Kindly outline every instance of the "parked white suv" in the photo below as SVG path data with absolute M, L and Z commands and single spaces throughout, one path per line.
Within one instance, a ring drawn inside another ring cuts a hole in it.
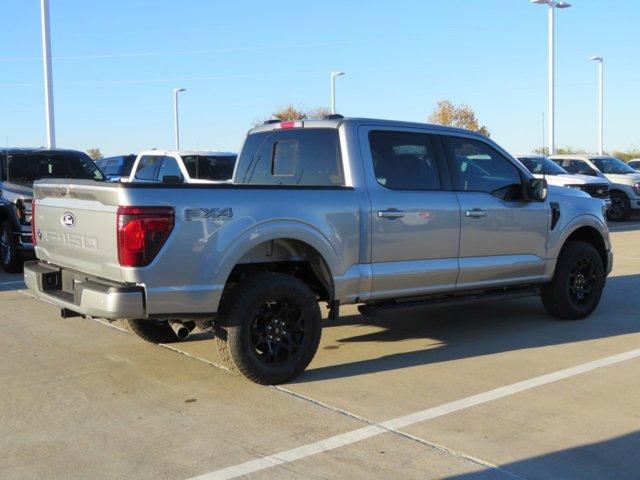
M 633 210 L 640 210 L 640 173 L 619 159 L 613 156 L 583 155 L 557 155 L 548 157 L 572 174 L 580 174 L 607 179 L 611 182 L 610 188 L 611 206 L 607 212 L 607 217 L 613 221 L 625 221 L 629 219 Z
M 229 152 L 201 151 L 171 151 L 151 150 L 142 152 L 137 157 L 129 177 L 129 182 L 156 183 L 216 183 L 227 182 L 232 178 L 237 158 L 237 154 Z
M 537 178 L 546 178 L 548 184 L 563 187 L 571 188 L 581 190 L 593 197 L 600 198 L 604 201 L 608 208 L 611 203 L 609 191 L 610 189 L 610 183 L 606 178 L 596 177 L 578 174 L 572 174 L 544 156 L 537 154 L 521 154 L 516 156 L 532 174 Z

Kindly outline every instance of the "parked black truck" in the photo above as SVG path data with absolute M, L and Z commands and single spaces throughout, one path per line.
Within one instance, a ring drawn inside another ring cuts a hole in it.
M 33 247 L 31 227 L 32 203 L 33 194 L 32 185 L 35 180 L 47 178 L 61 178 L 88 179 L 101 181 L 105 180 L 104 174 L 84 152 L 58 149 L 50 150 L 39 148 L 10 148 L 0 150 L 0 266 L 7 272 L 21 271 L 23 259 L 33 257 Z

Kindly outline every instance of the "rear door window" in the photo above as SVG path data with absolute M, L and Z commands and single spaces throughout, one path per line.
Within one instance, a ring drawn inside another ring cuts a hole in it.
M 395 190 L 438 190 L 442 188 L 433 141 L 435 136 L 423 133 L 392 131 L 370 131 L 369 136 L 369 141 L 374 169 L 377 182 L 387 188 Z
M 297 129 L 274 132 L 263 142 L 253 161 L 253 169 L 246 178 L 245 183 L 268 185 L 332 186 L 339 186 L 344 185 L 344 178 L 338 133 L 336 129 Z

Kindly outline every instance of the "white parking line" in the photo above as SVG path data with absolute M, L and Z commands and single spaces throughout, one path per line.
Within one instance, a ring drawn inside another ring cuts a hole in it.
M 640 349 L 633 350 L 536 377 L 448 403 L 404 416 L 395 418 L 380 424 L 374 424 L 358 429 L 321 440 L 316 442 L 218 470 L 195 477 L 189 480 L 216 480 L 231 479 L 277 466 L 293 462 L 307 457 L 342 447 L 394 430 L 406 427 L 506 397 L 518 393 L 605 367 L 640 357 Z

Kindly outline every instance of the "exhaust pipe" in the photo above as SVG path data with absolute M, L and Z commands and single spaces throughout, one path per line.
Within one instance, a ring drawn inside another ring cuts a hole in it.
M 169 324 L 178 339 L 182 340 L 186 340 L 189 336 L 191 332 L 189 328 L 182 323 L 177 321 L 169 320 Z

